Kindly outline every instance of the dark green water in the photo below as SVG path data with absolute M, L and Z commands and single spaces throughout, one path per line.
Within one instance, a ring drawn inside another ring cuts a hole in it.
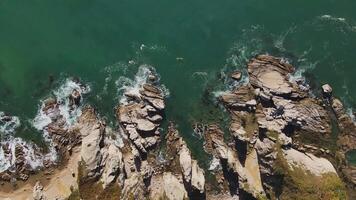
M 259 53 L 267 53 L 287 58 L 300 69 L 305 69 L 308 80 L 312 80 L 312 86 L 328 82 L 333 86 L 336 95 L 340 96 L 350 108 L 356 107 L 356 11 L 356 0 L 268 0 L 226 0 L 220 1 L 204 0 L 186 1 L 164 0 L 147 1 L 129 0 L 54 0 L 50 1 L 36 0 L 1 0 L 0 8 L 0 110 L 19 116 L 22 122 L 33 119 L 36 114 L 40 100 L 52 92 L 66 77 L 77 76 L 91 85 L 92 89 L 88 102 L 96 105 L 103 116 L 113 119 L 113 108 L 117 103 L 117 89 L 114 82 L 122 75 L 133 76 L 139 64 L 149 64 L 155 66 L 162 79 L 163 84 L 170 90 L 171 95 L 168 102 L 167 119 L 177 121 L 183 134 L 192 145 L 198 141 L 191 134 L 190 122 L 205 118 L 216 120 L 213 116 L 222 116 L 210 103 L 211 95 L 203 95 L 207 88 L 213 91 L 224 89 L 217 77 L 221 69 L 230 70 L 244 67 L 247 58 Z M 25 137 L 36 138 L 30 130 L 19 134 Z M 128 64 L 131 59 L 137 63 L 136 67 Z M 106 83 L 109 90 L 103 90 Z M 177 60 L 178 56 L 185 60 Z M 140 48 L 143 43 L 146 47 Z

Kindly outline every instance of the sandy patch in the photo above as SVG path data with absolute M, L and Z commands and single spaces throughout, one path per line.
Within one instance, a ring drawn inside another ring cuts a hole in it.
M 51 175 L 47 176 L 36 177 L 36 176 L 30 178 L 30 180 L 24 185 L 12 190 L 0 191 L 0 199 L 9 200 L 31 200 L 33 195 L 33 187 L 38 179 L 44 187 L 43 191 L 45 196 L 49 199 L 55 199 L 59 197 L 62 198 L 67 198 L 71 193 L 71 187 L 75 189 L 78 188 L 77 181 L 78 168 L 78 164 L 80 160 L 80 148 L 75 148 L 72 155 L 68 161 L 67 165 L 60 169 L 55 170 Z M 75 177 L 71 176 L 74 171 Z

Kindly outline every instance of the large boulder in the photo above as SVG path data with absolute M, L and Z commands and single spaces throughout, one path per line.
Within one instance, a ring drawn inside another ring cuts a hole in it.
M 251 85 L 257 88 L 259 88 L 263 91 L 275 95 L 288 97 L 293 98 L 297 98 L 304 97 L 306 94 L 299 90 L 299 86 L 288 81 L 288 77 L 290 73 L 294 72 L 294 67 L 288 63 L 283 59 L 267 55 L 260 55 L 255 58 L 251 59 L 248 65 L 249 80 Z
M 283 150 L 283 153 L 285 158 L 291 167 L 296 166 L 308 171 L 315 175 L 319 176 L 323 174 L 329 173 L 333 173 L 337 174 L 336 170 L 331 163 L 331 162 L 324 158 L 317 157 L 312 154 L 308 153 L 303 153 L 294 149 L 285 149 L 287 150 Z
M 90 108 L 84 110 L 80 118 L 77 126 L 82 137 L 81 154 L 81 158 L 85 167 L 87 171 L 87 176 L 90 178 L 94 178 L 99 176 L 102 172 L 103 158 L 103 154 L 101 150 L 103 146 L 105 130 L 105 126 L 96 116 L 94 109 Z

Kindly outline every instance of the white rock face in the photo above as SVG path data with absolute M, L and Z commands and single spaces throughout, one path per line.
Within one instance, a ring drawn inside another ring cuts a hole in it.
M 191 183 L 192 187 L 199 191 L 200 191 L 201 194 L 203 194 L 205 190 L 205 182 L 204 171 L 199 167 L 197 162 L 196 160 L 192 160 L 192 167 L 191 172 L 192 170 L 192 176 Z
M 88 176 L 93 177 L 95 177 L 97 172 L 96 171 L 100 166 L 102 161 L 103 155 L 102 157 L 100 144 L 102 143 L 104 134 L 103 128 L 98 124 L 95 125 L 91 127 L 87 127 L 87 129 L 81 130 L 85 133 L 83 134 L 88 136 L 82 138 L 81 155 L 82 161 L 85 163 L 86 167 L 89 171 L 89 172 Z
M 169 200 L 180 200 L 187 199 L 188 197 L 187 193 L 182 182 L 181 182 L 171 173 L 164 173 L 163 178 L 164 185 L 163 186 L 164 192 L 166 196 Z
M 314 174 L 319 176 L 326 173 L 333 173 L 337 174 L 337 173 L 334 167 L 331 163 L 331 162 L 324 158 L 320 158 L 308 153 L 305 154 L 301 152 L 294 149 L 290 149 L 286 150 L 283 150 L 284 155 L 288 162 L 290 166 L 297 166 L 309 171 Z
M 186 182 L 190 182 L 191 181 L 192 171 L 192 160 L 189 149 L 185 146 L 187 145 L 182 145 L 182 149 L 181 147 L 179 158 L 180 164 L 184 178 Z

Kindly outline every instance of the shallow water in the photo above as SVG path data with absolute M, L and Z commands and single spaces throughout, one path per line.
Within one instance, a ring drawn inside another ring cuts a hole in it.
M 260 1 L 227 0 L 223 1 L 201 0 L 190 1 L 160 0 L 153 1 L 123 0 L 119 1 L 109 0 L 100 1 L 90 0 L 57 0 L 51 1 L 29 0 L 6 0 L 0 2 L 0 111 L 5 111 L 20 118 L 22 126 L 16 134 L 28 140 L 41 141 L 41 135 L 29 123 L 35 118 L 41 100 L 57 89 L 68 77 L 77 76 L 90 85 L 91 91 L 86 101 L 97 106 L 101 114 L 114 121 L 113 109 L 119 100 L 116 82 L 121 76 L 132 78 L 141 64 L 148 64 L 156 67 L 162 82 L 170 91 L 166 116 L 168 120 L 172 120 L 179 124 L 179 128 L 190 145 L 200 144 L 199 139 L 192 134 L 191 124 L 196 121 L 226 121 L 226 117 L 214 104 L 214 92 L 225 91 L 223 73 L 237 69 L 244 69 L 246 60 L 259 53 L 267 53 L 278 56 L 284 56 L 299 68 L 299 72 L 304 72 L 313 87 L 329 82 L 333 87 L 336 95 L 340 96 L 349 108 L 356 107 L 356 68 L 354 60 L 356 49 L 356 0 L 342 0 L 284 1 L 280 0 Z

